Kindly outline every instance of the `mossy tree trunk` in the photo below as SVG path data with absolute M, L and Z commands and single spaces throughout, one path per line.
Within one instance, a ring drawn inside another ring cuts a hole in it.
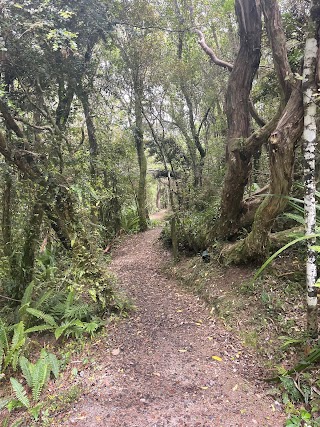
M 264 259 L 268 253 L 269 245 L 269 233 L 275 219 L 284 209 L 288 201 L 287 197 L 290 191 L 292 182 L 295 146 L 302 133 L 302 125 L 303 113 L 301 89 L 299 85 L 293 92 L 275 131 L 271 135 L 269 142 L 270 187 L 269 194 L 263 201 L 257 210 L 254 219 L 252 230 L 246 238 L 225 250 L 224 255 L 227 263 L 241 263 L 259 259 Z
M 4 186 L 2 198 L 2 232 L 4 247 L 3 245 L 4 253 L 8 260 L 10 271 L 10 275 L 13 281 L 16 281 L 19 271 L 19 265 L 17 255 L 13 245 L 12 236 L 12 226 L 13 204 L 13 184 L 12 173 L 8 166 L 8 168 L 5 173 L 4 180 Z
M 16 291 L 14 298 L 21 299 L 23 295 L 25 289 L 33 279 L 34 266 L 36 257 L 37 250 L 37 246 L 39 242 L 41 230 L 41 226 L 43 218 L 43 212 L 42 188 L 38 194 L 34 204 L 32 208 L 25 228 L 25 239 L 22 253 L 22 257 L 20 266 L 20 270 L 19 285 Z

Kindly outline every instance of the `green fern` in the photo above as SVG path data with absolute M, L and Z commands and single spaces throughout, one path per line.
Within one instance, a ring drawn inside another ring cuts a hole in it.
M 49 367 L 49 366 L 46 360 L 42 358 L 41 358 L 35 363 L 34 368 L 32 375 L 32 394 L 34 401 L 38 401 L 43 388 L 48 378 L 50 371 L 48 373 Z
M 32 308 L 27 308 L 27 310 L 26 311 L 35 317 L 39 319 L 44 320 L 47 324 L 52 326 L 55 327 L 57 326 L 55 319 L 50 315 L 47 314 L 42 311 Z
M 32 391 L 33 400 L 37 401 L 39 398 L 44 386 L 48 380 L 51 372 L 52 372 L 56 379 L 59 374 L 59 362 L 55 355 L 51 353 L 47 353 L 43 348 L 40 355 L 40 356 L 36 363 L 30 362 L 26 357 L 22 356 L 20 357 L 19 362 L 22 373 Z
M 34 283 L 32 281 L 27 287 L 24 292 L 21 302 L 21 306 L 30 304 L 32 300 L 32 295 L 34 287 Z
M 8 348 L 8 343 L 7 328 L 3 321 L 0 318 L 0 373 L 2 370 L 2 365 L 4 360 L 5 354 Z
M 34 302 L 33 306 L 35 309 L 39 309 L 49 300 L 50 300 L 53 294 L 54 290 L 52 289 L 50 289 L 42 294 L 37 301 Z
M 13 326 L 14 333 L 13 334 L 12 342 L 10 347 L 7 351 L 4 360 L 4 370 L 11 364 L 14 371 L 17 368 L 18 360 L 26 340 L 26 334 L 24 328 L 24 324 L 22 321 L 17 324 Z
M 48 353 L 50 354 L 47 354 L 47 358 L 50 364 L 50 367 L 51 371 L 56 379 L 57 379 L 59 375 L 60 365 L 59 361 L 56 356 L 52 353 Z
M 32 365 L 29 361 L 25 356 L 20 356 L 19 360 L 19 364 L 23 375 L 26 380 L 29 387 L 31 388 L 32 386 L 32 372 L 30 368 L 30 365 Z
M 40 325 L 37 325 L 30 328 L 26 329 L 26 334 L 37 332 L 41 332 L 49 330 L 52 330 L 54 327 L 50 325 L 44 324 Z
M 63 317 L 66 319 L 76 320 L 74 319 L 84 320 L 88 319 L 92 313 L 92 311 L 89 305 L 89 304 L 84 303 L 81 303 L 66 307 L 65 312 Z
M 17 399 L 21 404 L 27 408 L 31 407 L 30 406 L 30 402 L 26 394 L 26 390 L 24 388 L 16 379 L 11 377 L 10 380 L 13 391 Z
M 3 397 L 5 398 L 0 398 L 0 411 L 4 409 L 10 401 L 11 399 L 7 397 Z

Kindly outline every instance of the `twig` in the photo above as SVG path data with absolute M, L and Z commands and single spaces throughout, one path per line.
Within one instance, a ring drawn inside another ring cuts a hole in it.
M 21 300 L 14 299 L 3 295 L 0 295 L 0 298 L 8 300 L 17 302 L 21 302 Z

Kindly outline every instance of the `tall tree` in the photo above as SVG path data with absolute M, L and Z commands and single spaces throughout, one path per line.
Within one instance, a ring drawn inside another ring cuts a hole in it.
M 318 93 L 319 60 L 320 22 L 320 0 L 314 0 L 311 5 L 309 22 L 305 48 L 303 75 L 303 93 L 304 115 L 303 145 L 304 151 L 305 168 L 304 172 L 305 186 L 305 196 L 304 201 L 305 213 L 306 235 L 311 235 L 315 233 L 316 223 L 316 204 L 315 195 L 316 191 L 315 168 L 315 155 L 317 143 L 317 106 L 315 97 Z M 313 337 L 317 337 L 318 333 L 317 300 L 317 288 L 315 285 L 317 278 L 316 252 L 312 246 L 316 243 L 315 239 L 309 239 L 307 245 L 306 279 L 307 293 L 307 327 L 309 332 Z

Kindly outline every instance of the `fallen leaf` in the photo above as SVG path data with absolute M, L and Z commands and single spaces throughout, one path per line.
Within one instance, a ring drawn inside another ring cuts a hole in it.
M 201 386 L 200 388 L 204 390 L 207 390 L 208 388 L 208 386 Z
M 218 356 L 214 356 L 216 355 L 210 357 L 212 358 L 212 359 L 220 362 L 223 361 L 221 360 L 223 359 Z
M 238 384 L 237 384 L 231 389 L 234 391 L 236 391 L 238 388 Z
M 208 336 L 207 338 L 210 342 L 211 340 L 212 342 L 213 338 L 212 336 Z
M 120 353 L 120 348 L 116 348 L 118 349 L 113 349 L 111 352 L 112 355 L 115 356 L 119 355 Z
M 179 349 L 178 351 L 182 353 L 187 352 L 187 349 Z
M 153 375 L 160 377 L 160 373 L 156 372 L 154 372 Z
M 175 312 L 180 313 L 184 311 L 180 309 L 179 309 Z

